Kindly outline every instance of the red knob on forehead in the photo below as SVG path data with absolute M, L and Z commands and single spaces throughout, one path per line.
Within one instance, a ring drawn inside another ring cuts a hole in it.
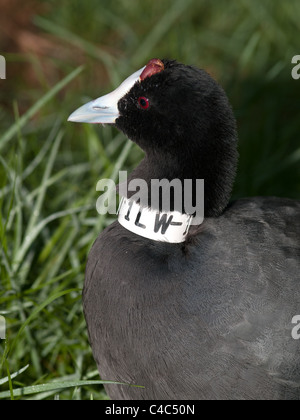
M 164 70 L 164 66 L 163 62 L 159 59 L 151 59 L 146 66 L 142 73 L 140 77 L 141 81 L 145 80 L 148 77 L 150 77 L 154 75 L 155 74 L 159 73 Z

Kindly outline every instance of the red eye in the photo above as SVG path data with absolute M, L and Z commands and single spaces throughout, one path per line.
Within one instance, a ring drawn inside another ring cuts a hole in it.
M 145 110 L 148 109 L 150 105 L 149 100 L 145 97 L 140 97 L 138 100 L 138 102 L 141 108 Z

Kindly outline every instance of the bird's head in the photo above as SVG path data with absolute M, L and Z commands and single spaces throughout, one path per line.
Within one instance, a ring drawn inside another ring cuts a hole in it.
M 223 89 L 206 71 L 171 60 L 151 59 L 147 65 L 129 77 L 113 92 L 88 103 L 77 110 L 70 116 L 68 121 L 105 124 L 113 124 L 146 152 L 147 172 L 153 170 L 152 176 L 170 179 L 205 179 L 205 214 L 209 216 L 218 215 L 228 203 L 235 175 L 237 162 L 237 141 L 236 124 L 230 104 Z

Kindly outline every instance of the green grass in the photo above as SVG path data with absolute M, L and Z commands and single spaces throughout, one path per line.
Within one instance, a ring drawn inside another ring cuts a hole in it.
M 55 51 L 43 57 L 3 50 L 8 62 L 8 79 L 1 82 L 0 109 L 0 314 L 6 317 L 8 339 L 0 341 L 0 399 L 107 399 L 99 379 L 88 342 L 86 327 L 82 313 L 81 296 L 87 254 L 95 238 L 114 218 L 98 216 L 95 209 L 97 196 L 96 183 L 101 178 L 116 178 L 119 168 L 131 170 L 142 157 L 142 153 L 114 129 L 66 123 L 68 115 L 85 101 L 109 91 L 125 77 L 154 57 L 171 57 L 209 70 L 226 89 L 237 116 L 240 139 L 240 166 L 233 196 L 272 195 L 300 198 L 300 171 L 299 110 L 300 82 L 291 78 L 291 57 L 300 53 L 298 39 L 298 19 L 300 8 L 298 0 L 282 2 L 278 0 L 208 1 L 193 0 L 135 1 L 47 1 L 47 14 L 36 15 L 33 19 L 35 30 L 55 41 Z M 36 83 L 29 86 L 23 71 L 26 67 L 32 70 Z M 18 69 L 15 80 L 9 80 L 10 69 Z

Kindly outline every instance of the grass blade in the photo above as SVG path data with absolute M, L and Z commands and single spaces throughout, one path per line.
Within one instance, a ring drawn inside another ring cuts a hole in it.
M 34 22 L 38 27 L 68 42 L 72 45 L 80 49 L 94 58 L 102 62 L 107 68 L 111 77 L 113 83 L 119 83 L 119 79 L 116 72 L 115 67 L 115 62 L 112 56 L 103 50 L 97 47 L 93 44 L 88 41 L 83 39 L 69 30 L 58 25 L 53 22 L 46 19 L 44 17 L 36 16 Z
M 8 355 L 13 349 L 18 341 L 18 340 L 20 336 L 24 330 L 37 315 L 46 307 L 51 303 L 57 299 L 61 297 L 70 293 L 79 290 L 76 288 L 72 288 L 74 289 L 70 289 L 62 291 L 57 292 L 52 295 L 47 299 L 39 305 L 36 308 L 26 320 L 21 327 L 18 332 L 11 345 L 6 347 L 4 354 L 1 361 L 0 368 L 0 372 L 1 372 L 3 364 L 5 363 Z
M 6 144 L 19 132 L 34 115 L 62 89 L 81 73 L 84 67 L 80 65 L 80 67 L 71 72 L 71 73 L 58 83 L 48 92 L 31 107 L 21 118 L 6 131 L 0 139 L 0 152 Z
M 94 380 L 86 381 L 82 380 L 80 381 L 76 381 L 56 382 L 45 384 L 30 386 L 13 390 L 13 397 L 19 397 L 31 395 L 41 393 L 52 391 L 61 391 L 70 388 L 95 385 L 112 384 L 134 386 L 136 385 L 132 385 L 118 382 L 108 381 Z M 0 393 L 0 399 L 7 399 L 12 397 L 10 391 L 5 391 Z
M 24 372 L 28 369 L 29 365 L 28 363 L 26 366 L 16 372 L 12 374 L 10 374 L 10 379 L 13 379 L 20 375 L 20 374 Z M 9 382 L 9 378 L 8 376 L 2 379 L 0 379 L 0 385 L 2 385 L 8 382 Z
M 44 200 L 47 188 L 47 182 L 50 177 L 55 161 L 64 132 L 60 131 L 57 136 L 52 148 L 49 158 L 48 158 L 42 181 L 40 186 L 41 188 L 35 204 L 33 210 L 30 220 L 27 227 L 26 236 L 30 234 L 36 224 L 41 212 L 42 207 Z
M 178 0 L 172 4 L 172 5 L 154 27 L 144 41 L 137 50 L 132 61 L 134 65 L 138 65 L 145 60 L 149 59 L 149 55 L 157 43 L 161 42 L 164 36 L 170 29 L 175 22 L 194 1 L 195 0 Z
M 15 271 L 17 271 L 25 256 L 31 245 L 38 236 L 47 225 L 52 222 L 58 219 L 88 210 L 94 207 L 90 205 L 86 205 L 88 206 L 84 206 L 63 211 L 55 213 L 43 220 L 37 225 L 32 230 L 30 234 L 26 238 L 16 257 Z

